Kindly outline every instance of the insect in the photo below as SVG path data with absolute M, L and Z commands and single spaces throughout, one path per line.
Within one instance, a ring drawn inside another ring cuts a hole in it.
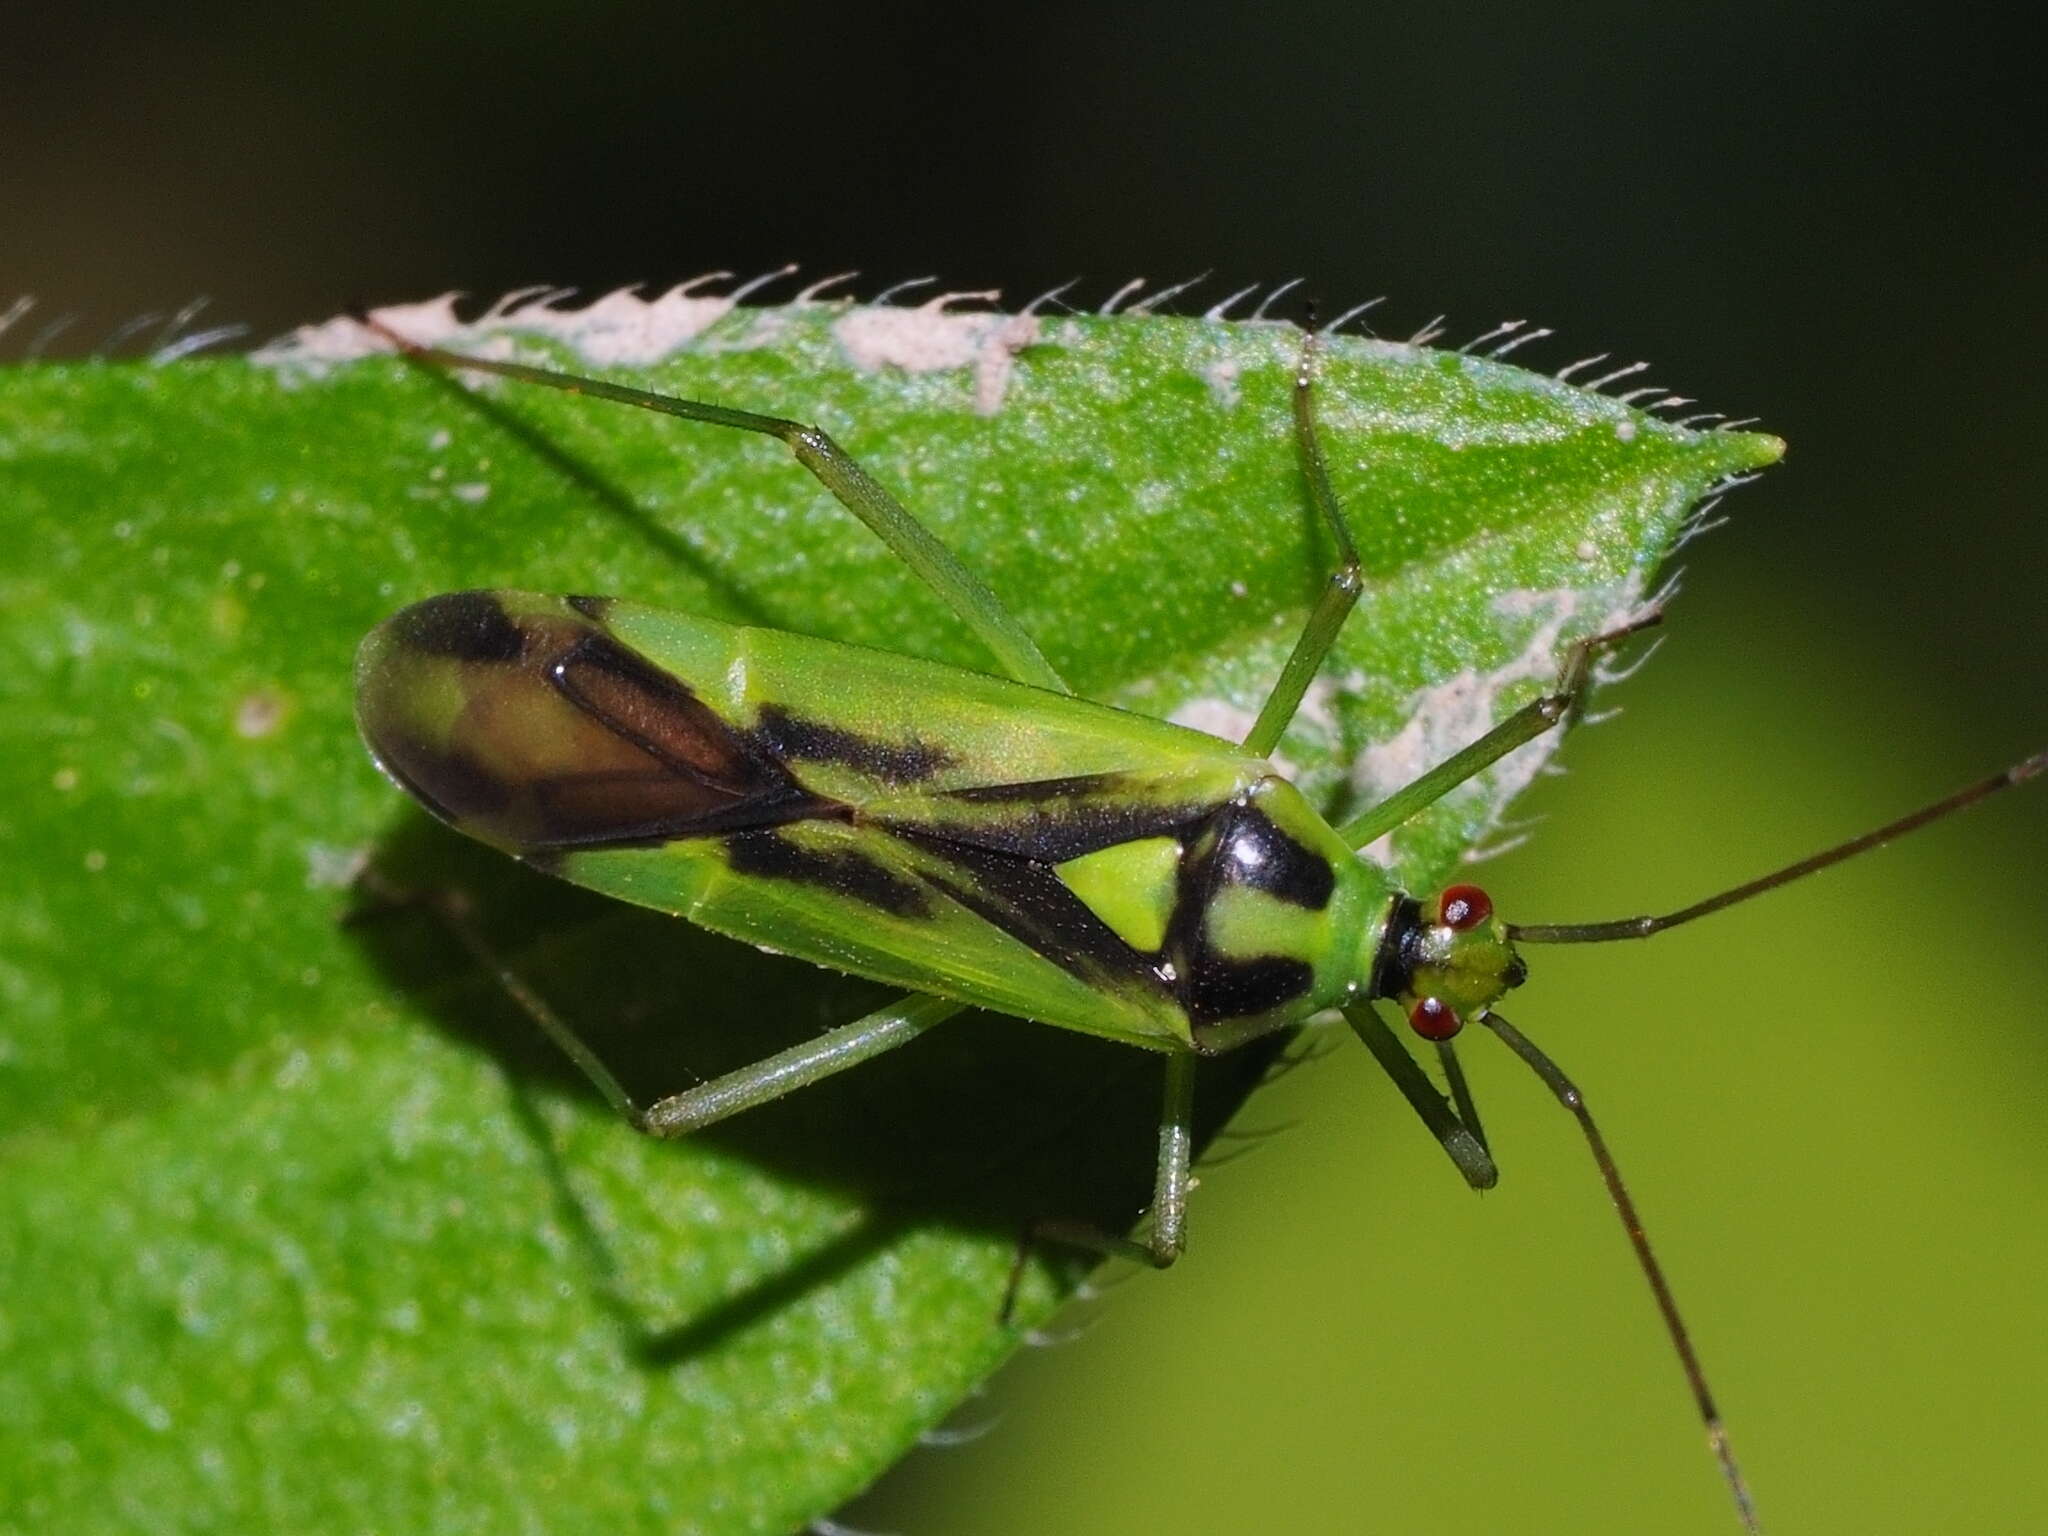
M 641 1106 L 569 1028 L 533 998 L 527 1010 L 627 1119 L 652 1136 L 681 1136 L 902 1045 L 975 1005 L 1157 1052 L 1164 1080 L 1153 1199 L 1140 1237 L 1045 1219 L 1028 1236 L 1165 1268 L 1186 1244 L 1196 1062 L 1338 1009 L 1474 1189 L 1498 1177 L 1451 1040 L 1475 1022 L 1500 1038 L 1575 1115 L 1645 1275 L 1744 1526 L 1758 1518 L 1690 1338 L 1613 1159 L 1574 1083 L 1498 1009 L 1528 975 L 1520 946 L 1645 938 L 1817 871 L 2048 770 L 2044 752 L 1872 832 L 1674 912 L 1584 925 L 1509 925 L 1471 883 L 1413 896 L 1357 851 L 1569 716 L 1597 656 L 1658 620 L 1654 612 L 1568 649 L 1555 687 L 1378 805 L 1332 826 L 1269 761 L 1364 589 L 1361 561 L 1326 467 L 1315 414 L 1316 337 L 1306 336 L 1292 396 L 1295 445 L 1316 515 L 1335 553 L 1330 576 L 1248 735 L 1239 743 L 1077 698 L 998 599 L 826 433 L 791 420 L 423 346 L 364 321 L 421 365 L 484 372 L 775 438 L 932 588 L 990 651 L 991 674 L 609 598 L 473 591 L 433 597 L 396 613 L 364 640 L 357 664 L 357 718 L 374 758 L 401 787 L 455 828 L 579 886 L 689 918 L 708 929 L 905 989 L 898 1001 L 750 1066 Z M 1440 1092 L 1374 1005 L 1391 1002 L 1438 1056 L 1450 1093 Z

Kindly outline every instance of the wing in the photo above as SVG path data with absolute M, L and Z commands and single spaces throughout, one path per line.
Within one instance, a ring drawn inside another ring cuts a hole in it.
M 366 639 L 358 663 L 358 719 L 374 755 L 395 780 L 451 825 L 583 886 L 682 915 L 718 932 L 858 974 L 1116 1038 L 1186 1041 L 1189 1028 L 1170 965 L 1108 924 L 1055 867 L 1113 847 L 1180 838 L 1271 770 L 1211 737 L 1113 709 L 961 670 L 770 630 L 742 628 L 607 600 L 467 592 L 433 599 L 397 614 Z
M 852 805 L 907 796 L 934 797 L 1055 781 L 1102 779 L 1118 775 L 1240 779 L 1273 771 L 1216 738 L 1159 720 L 976 672 L 778 630 L 734 627 L 621 601 L 597 608 L 609 635 L 699 692 L 726 720 L 749 733 L 817 792 Z
M 1157 959 L 1125 944 L 1045 866 L 999 855 L 979 864 L 950 848 L 843 822 L 817 820 L 719 837 L 679 840 L 654 849 L 585 851 L 569 855 L 550 867 L 576 883 L 686 917 L 707 928 L 835 969 L 1025 1017 L 1119 1038 L 1186 1042 L 1189 1029 L 1175 993 L 1159 973 Z

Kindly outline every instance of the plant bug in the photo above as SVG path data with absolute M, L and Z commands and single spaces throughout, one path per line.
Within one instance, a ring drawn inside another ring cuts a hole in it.
M 995 596 L 827 434 L 797 421 L 419 345 L 366 319 L 407 356 L 430 367 L 479 371 L 781 440 L 831 494 L 887 544 L 988 648 L 997 676 L 787 633 L 692 617 L 612 598 L 465 591 L 414 603 L 372 631 L 358 656 L 358 723 L 379 766 L 430 811 L 460 831 L 585 888 L 690 918 L 708 929 L 906 989 L 898 1001 L 750 1066 L 642 1106 L 538 996 L 517 992 L 524 1007 L 631 1123 L 653 1136 L 681 1136 L 900 1046 L 974 1005 L 1158 1052 L 1165 1081 L 1150 1219 L 1137 1238 L 1059 1219 L 1034 1222 L 1024 1243 L 1056 1243 L 1165 1268 L 1184 1250 L 1191 1171 L 1195 1063 L 1338 1008 L 1470 1185 L 1485 1190 L 1498 1175 L 1452 1041 L 1473 1022 L 1496 1034 L 1577 1120 L 1651 1291 L 1743 1525 L 1761 1528 L 1698 1357 L 1614 1160 L 1573 1081 L 1498 1010 L 1529 973 L 1520 946 L 1645 938 L 1823 869 L 2048 770 L 2046 752 L 1859 837 L 1670 913 L 1587 924 L 1510 925 L 1475 884 L 1410 895 L 1357 851 L 1566 718 L 1583 695 L 1594 657 L 1659 620 L 1655 612 L 1570 646 L 1554 687 L 1391 796 L 1336 826 L 1319 815 L 1269 760 L 1365 587 L 1362 566 L 1325 464 L 1315 413 L 1316 336 L 1306 336 L 1292 394 L 1294 441 L 1315 513 L 1337 556 L 1329 579 L 1248 734 L 1236 743 L 1077 698 Z M 1437 1054 L 1450 1091 L 1441 1094 L 1373 1005 L 1390 1001 Z

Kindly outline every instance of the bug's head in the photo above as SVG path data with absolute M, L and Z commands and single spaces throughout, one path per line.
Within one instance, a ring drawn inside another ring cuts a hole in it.
M 1492 1005 L 1526 979 L 1526 964 L 1511 943 L 1506 925 L 1494 914 L 1492 899 L 1477 885 L 1457 884 L 1421 901 L 1404 902 L 1390 925 L 1384 944 L 1387 954 L 1383 993 L 1399 1003 L 1416 1033 L 1430 1040 L 1446 1040 L 1459 1032 L 1465 1021 Z

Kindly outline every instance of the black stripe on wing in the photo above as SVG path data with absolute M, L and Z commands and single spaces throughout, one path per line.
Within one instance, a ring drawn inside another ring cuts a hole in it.
M 1168 989 L 1157 956 L 1136 951 L 1111 929 L 1044 863 L 915 828 L 888 826 L 886 832 L 957 871 L 957 876 L 922 867 L 917 874 L 929 885 L 1044 958 L 1092 986 L 1139 985 L 1155 991 Z
M 972 821 L 941 820 L 918 824 L 921 830 L 952 843 L 1006 853 L 1053 865 L 1116 845 L 1157 837 L 1183 835 L 1217 810 L 1216 802 L 1190 797 L 1174 777 L 1118 772 L 953 790 L 939 798 L 978 808 Z

